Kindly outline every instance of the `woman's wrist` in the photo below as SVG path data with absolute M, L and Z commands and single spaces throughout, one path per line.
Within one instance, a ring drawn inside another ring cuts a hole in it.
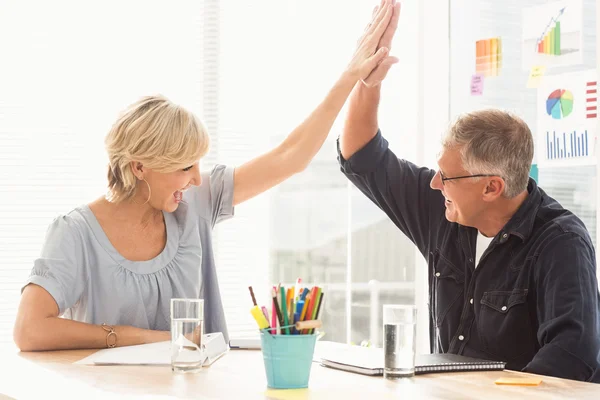
M 144 344 L 145 343 L 151 343 L 165 341 L 169 341 L 171 338 L 170 331 L 169 331 L 168 331 L 146 330 L 146 336 Z

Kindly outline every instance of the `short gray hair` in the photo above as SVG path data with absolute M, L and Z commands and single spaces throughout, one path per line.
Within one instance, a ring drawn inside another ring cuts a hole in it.
M 506 184 L 505 190 L 503 194 L 505 198 L 512 198 L 527 189 L 528 182 L 534 151 L 534 144 L 531 132 L 527 125 L 521 118 L 504 111 L 493 109 L 472 112 L 461 116 L 449 130 L 443 142 L 443 148 L 459 148 L 464 168 L 471 174 L 484 174 L 497 175 L 503 178 Z

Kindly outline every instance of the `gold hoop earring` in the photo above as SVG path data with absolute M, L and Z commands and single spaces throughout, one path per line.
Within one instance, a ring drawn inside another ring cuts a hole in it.
M 144 205 L 148 203 L 150 199 L 151 195 L 151 188 L 149 184 L 145 179 L 146 178 L 142 178 L 142 181 L 144 181 L 148 187 L 148 192 L 149 192 L 147 200 L 144 203 L 140 204 L 137 202 L 136 201 L 134 197 L 132 200 L 133 202 L 138 205 Z

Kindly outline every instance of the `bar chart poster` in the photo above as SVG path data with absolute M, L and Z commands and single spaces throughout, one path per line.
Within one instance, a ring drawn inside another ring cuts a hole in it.
M 486 77 L 499 76 L 502 65 L 502 41 L 500 37 L 477 40 L 475 44 L 476 62 L 475 68 L 476 74 L 480 74 Z
M 536 139 L 536 160 L 540 167 L 555 166 L 595 165 L 596 161 L 596 148 L 597 144 L 596 135 L 597 111 L 597 74 L 594 69 L 580 72 L 550 76 L 538 87 L 538 115 Z
M 522 47 L 523 69 L 529 71 L 533 66 L 544 65 L 548 68 L 559 66 L 577 65 L 582 63 L 583 59 L 582 50 L 582 35 L 583 13 L 581 0 L 565 0 L 523 9 L 523 30 Z

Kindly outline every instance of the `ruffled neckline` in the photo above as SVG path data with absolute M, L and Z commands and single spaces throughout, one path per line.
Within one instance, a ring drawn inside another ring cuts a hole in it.
M 88 205 L 83 205 L 77 208 L 90 227 L 95 237 L 104 249 L 113 260 L 126 269 L 137 274 L 149 274 L 154 273 L 164 268 L 172 261 L 176 254 L 179 244 L 179 230 L 177 222 L 174 215 L 168 212 L 162 211 L 166 227 L 166 244 L 163 250 L 155 257 L 149 260 L 141 261 L 135 261 L 129 260 L 122 256 L 111 243 L 96 217 Z

